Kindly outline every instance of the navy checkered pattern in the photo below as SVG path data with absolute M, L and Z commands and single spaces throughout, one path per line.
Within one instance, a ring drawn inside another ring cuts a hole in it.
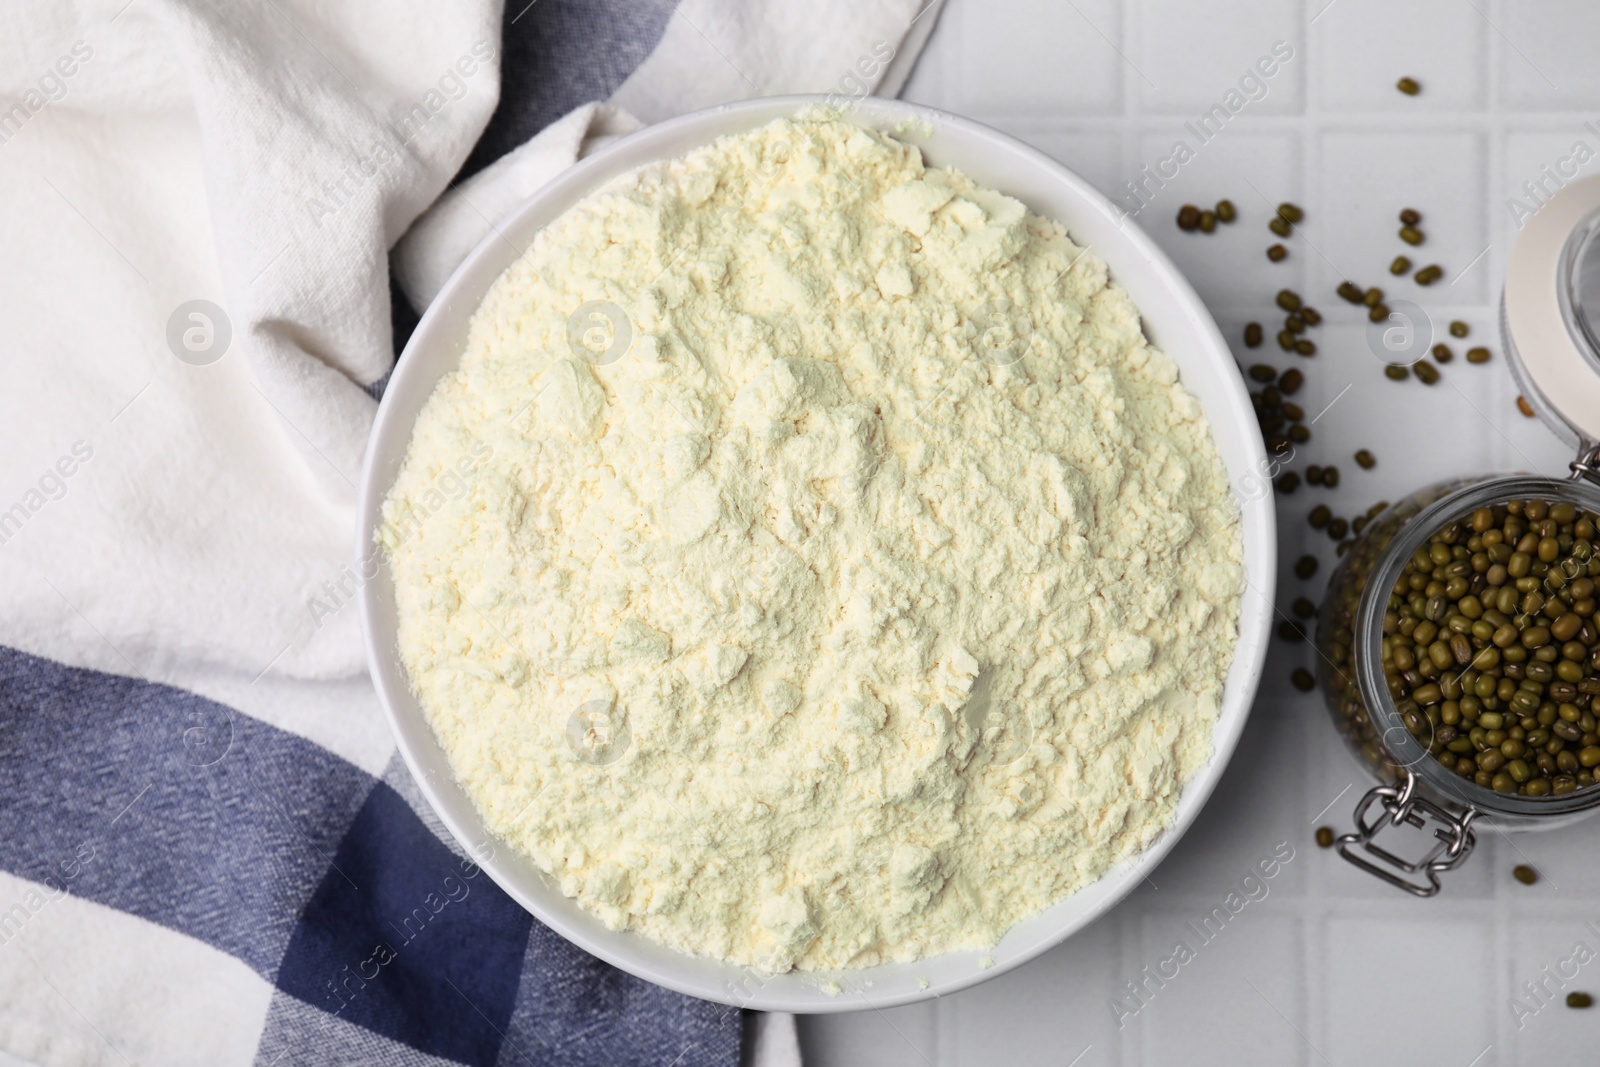
M 0 647 L 0 869 L 41 883 L 57 873 L 52 865 L 87 842 L 95 855 L 71 881 L 72 893 L 197 938 L 242 960 L 277 988 L 257 1062 L 328 1063 L 593 1064 L 736 1064 L 739 1057 L 740 1013 L 663 990 L 601 963 L 538 924 L 428 824 L 402 792 L 308 741 L 188 692 L 52 662 Z

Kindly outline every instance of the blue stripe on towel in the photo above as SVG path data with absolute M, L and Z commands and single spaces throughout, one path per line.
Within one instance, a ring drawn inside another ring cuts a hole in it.
M 305 909 L 277 976 L 278 988 L 337 1016 L 437 1056 L 484 1067 L 493 1067 L 511 1014 L 532 919 L 470 861 L 457 856 L 432 834 L 396 791 L 379 782 L 351 826 L 322 883 Z M 563 943 L 557 958 L 575 951 Z
M 186 691 L 55 663 L 6 648 L 0 652 L 0 868 L 37 882 L 53 878 L 74 894 L 179 931 L 231 953 L 271 980 L 302 908 L 320 881 L 350 821 L 375 783 L 371 776 L 315 744 Z M 90 854 L 69 880 L 63 864 L 85 848 Z

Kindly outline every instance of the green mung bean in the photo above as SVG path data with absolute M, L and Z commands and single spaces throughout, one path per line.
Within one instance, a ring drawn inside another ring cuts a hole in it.
M 1483 788 L 1534 797 L 1566 794 L 1595 786 L 1600 773 L 1600 645 L 1600 587 L 1587 571 L 1600 562 L 1593 548 L 1600 517 L 1560 500 L 1523 499 L 1482 507 L 1441 525 L 1403 566 L 1386 608 L 1381 659 L 1385 678 L 1403 722 L 1443 766 Z M 1334 669 L 1343 675 L 1351 662 L 1348 644 L 1334 646 Z M 1333 592 L 1348 619 L 1353 594 L 1347 584 Z

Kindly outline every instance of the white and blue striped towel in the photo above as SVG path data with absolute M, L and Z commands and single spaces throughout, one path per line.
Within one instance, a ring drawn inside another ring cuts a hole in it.
M 462 203 L 509 205 L 608 132 L 730 99 L 784 91 L 895 92 L 935 17 L 926 0 L 581 0 L 321 3 L 311 0 L 23 0 L 0 13 L 0 516 L 0 1059 L 53 1064 L 738 1064 L 742 1013 L 665 991 L 588 957 L 516 907 L 445 835 L 398 762 L 366 676 L 353 605 L 354 485 L 376 401 L 413 312 L 390 294 L 391 249 L 408 292 L 421 303 L 490 219 L 464 220 Z M 456 179 L 454 196 L 412 227 Z

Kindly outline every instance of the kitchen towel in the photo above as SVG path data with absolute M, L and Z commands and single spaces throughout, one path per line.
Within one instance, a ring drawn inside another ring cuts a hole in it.
M 460 173 L 462 197 L 491 201 L 531 189 L 603 136 L 692 107 L 772 92 L 892 92 L 937 16 L 927 1 L 564 0 L 318 4 L 311 0 L 86 0 L 11 4 L 0 18 L 0 307 L 6 308 L 0 503 L 0 813 L 0 1052 L 38 1063 L 735 1063 L 740 1055 L 740 1012 L 662 991 L 587 957 L 516 908 L 442 831 L 400 766 L 366 678 L 354 608 L 354 485 L 380 387 L 394 363 L 389 250 Z M 444 218 L 453 199 L 398 257 L 422 278 L 447 276 L 472 226 Z M 494 161 L 574 109 L 560 132 L 498 167 Z M 791 1032 L 763 1032 L 762 1054 L 795 1057 Z

